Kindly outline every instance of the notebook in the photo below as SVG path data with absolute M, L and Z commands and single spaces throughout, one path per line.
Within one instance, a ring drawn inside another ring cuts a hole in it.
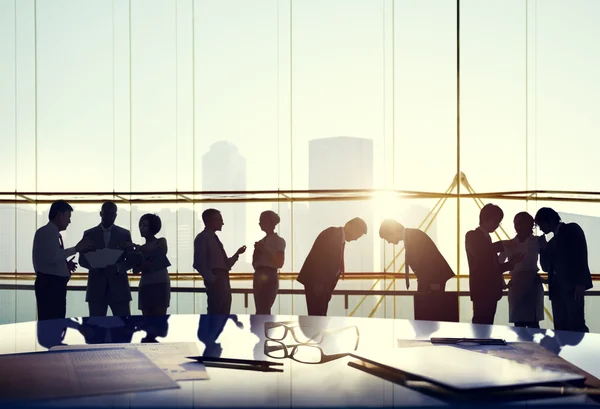
M 358 351 L 350 354 L 354 357 L 390 370 L 403 372 L 456 391 L 465 391 L 489 389 L 513 388 L 539 385 L 562 384 L 568 382 L 583 382 L 585 378 L 579 374 L 535 368 L 529 365 L 490 355 L 483 354 L 449 346 L 401 348 L 384 350 Z

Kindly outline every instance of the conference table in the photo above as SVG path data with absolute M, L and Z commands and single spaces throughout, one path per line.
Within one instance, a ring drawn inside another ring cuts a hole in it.
M 213 357 L 264 360 L 282 363 L 281 372 L 257 371 L 217 367 L 206 367 L 209 380 L 179 381 L 180 388 L 55 400 L 31 403 L 40 407 L 185 407 L 375 407 L 452 406 L 446 400 L 405 387 L 400 384 L 353 367 L 351 363 L 357 361 L 347 353 L 398 348 L 402 342 L 422 341 L 424 346 L 431 337 L 503 338 L 508 342 L 533 342 L 556 354 L 585 371 L 600 378 L 600 334 L 591 334 L 459 323 L 347 317 L 266 316 L 244 315 L 217 316 L 199 315 L 172 315 L 163 317 L 99 317 L 17 323 L 0 326 L 0 354 L 9 354 L 42 351 L 61 345 L 116 343 L 156 343 L 195 342 L 201 355 Z M 595 401 L 585 394 L 549 398 L 516 400 L 509 403 L 519 405 L 528 404 L 545 405 L 568 404 L 596 405 Z M 314 340 L 313 345 L 308 347 L 305 340 Z

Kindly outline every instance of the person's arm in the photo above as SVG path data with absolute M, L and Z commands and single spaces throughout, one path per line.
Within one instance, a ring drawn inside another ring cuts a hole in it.
M 86 257 L 85 252 L 79 254 L 79 260 L 78 258 L 79 264 L 80 266 L 85 268 L 89 270 L 91 269 L 91 265 L 90 264 Z M 89 238 L 89 234 L 86 230 L 83 235 L 82 240 L 88 239 Z
M 549 274 L 549 275 L 553 273 L 552 260 L 552 256 L 549 248 L 549 244 L 546 240 L 545 236 L 544 235 L 537 237 L 540 244 L 540 265 L 543 271 Z
M 210 281 L 214 278 L 214 274 L 210 268 L 209 269 L 208 260 L 209 255 L 208 248 L 208 242 L 206 241 L 206 237 L 199 234 L 194 241 L 194 254 L 193 267 L 205 280 Z
M 496 267 L 498 269 L 498 273 L 502 274 L 506 271 L 510 271 L 514 266 L 514 260 L 512 259 L 502 263 L 498 261 L 496 250 L 498 246 L 497 244 L 491 244 L 476 236 L 476 232 L 472 231 L 467 233 L 466 238 L 466 246 L 467 252 L 473 254 L 479 260 L 480 264 L 484 264 L 488 268 L 492 268 Z

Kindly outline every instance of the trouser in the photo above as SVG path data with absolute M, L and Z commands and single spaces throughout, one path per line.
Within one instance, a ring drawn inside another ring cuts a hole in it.
M 268 267 L 258 267 L 254 273 L 253 282 L 253 286 L 254 298 L 256 310 L 256 314 L 267 315 L 271 315 L 271 308 L 276 298 L 279 286 L 277 269 Z
M 321 282 L 320 285 L 305 284 L 305 295 L 307 304 L 308 316 L 327 316 L 328 304 L 332 296 L 333 289 L 335 288 L 335 284 L 332 286 Z
M 554 322 L 554 329 L 559 330 L 583 332 L 590 332 L 585 322 L 584 301 L 584 297 L 576 301 L 574 291 L 562 291 L 558 294 L 552 295 L 551 300 Z
M 229 315 L 231 310 L 232 296 L 229 276 L 229 272 L 225 270 L 216 269 L 212 271 L 215 275 L 213 282 L 204 281 L 207 293 L 207 314 L 218 314 Z
M 66 318 L 66 306 L 67 284 L 70 277 L 65 277 L 41 273 L 37 273 L 34 286 L 37 305 L 37 310 L 38 320 L 61 319 Z
M 130 301 L 114 302 L 101 301 L 99 302 L 88 302 L 89 312 L 89 317 L 96 316 L 107 316 L 108 307 L 110 306 L 113 316 L 117 316 L 122 317 L 131 315 L 130 308 Z
M 497 308 L 497 300 L 481 299 L 483 300 L 473 300 L 473 313 L 472 324 L 480 324 L 493 325 L 495 313 Z

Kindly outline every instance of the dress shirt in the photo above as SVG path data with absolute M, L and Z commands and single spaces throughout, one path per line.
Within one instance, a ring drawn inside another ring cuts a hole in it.
M 100 227 L 103 233 L 105 246 L 107 248 L 110 241 L 112 229 L 114 225 L 112 225 L 108 228 L 106 228 L 101 224 L 100 223 Z
M 71 256 L 77 253 L 76 247 L 72 247 L 64 250 L 61 245 L 62 239 L 58 228 L 54 223 L 50 222 L 36 231 L 33 242 L 32 256 L 34 272 L 65 277 L 70 277 L 71 274 L 67 265 L 66 258 Z
M 214 231 L 205 228 L 202 232 L 198 234 L 194 242 L 194 260 L 193 267 L 204 277 L 208 276 L 216 269 L 229 271 L 238 258 L 237 256 L 227 257 L 226 253 L 221 242 Z

